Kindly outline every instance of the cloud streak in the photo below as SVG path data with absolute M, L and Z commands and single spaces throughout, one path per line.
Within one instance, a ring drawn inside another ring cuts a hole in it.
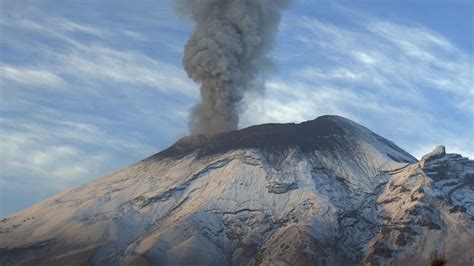
M 12 82 L 24 85 L 32 85 L 46 87 L 50 88 L 53 87 L 57 87 L 65 84 L 65 82 L 59 77 L 57 75 L 46 70 L 36 69 L 30 69 L 5 65 L 0 67 L 0 75 L 5 82 Z

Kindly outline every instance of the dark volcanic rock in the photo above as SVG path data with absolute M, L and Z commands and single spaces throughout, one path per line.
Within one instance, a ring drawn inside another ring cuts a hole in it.
M 414 162 L 417 160 L 397 146 L 392 142 L 349 120 L 340 116 L 326 115 L 313 120 L 297 124 L 292 123 L 288 124 L 266 124 L 249 127 L 241 130 L 222 133 L 208 136 L 204 135 L 191 136 L 183 138 L 167 149 L 147 159 L 147 160 L 159 158 L 180 158 L 196 151 L 199 157 L 202 157 L 238 149 L 262 149 L 274 153 L 292 147 L 298 147 L 302 151 L 308 153 L 316 150 L 332 152 L 336 149 L 350 150 L 361 137 L 370 138 L 370 141 L 382 143 L 412 159 L 407 161 L 396 156 L 392 157 L 395 161 L 410 162 Z

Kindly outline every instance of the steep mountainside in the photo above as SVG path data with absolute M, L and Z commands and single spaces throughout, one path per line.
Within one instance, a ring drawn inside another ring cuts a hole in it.
M 211 136 L 186 137 L 162 152 L 115 173 L 49 199 L 26 210 L 0 221 L 0 265 L 262 265 L 427 265 L 435 252 L 443 254 L 451 265 L 474 265 L 474 161 L 455 154 L 446 154 L 443 146 L 438 147 L 419 162 L 394 144 L 352 121 L 336 116 L 325 116 L 300 124 L 268 124 Z

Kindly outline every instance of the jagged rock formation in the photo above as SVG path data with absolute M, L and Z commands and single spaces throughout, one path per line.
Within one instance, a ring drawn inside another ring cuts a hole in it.
M 117 172 L 65 193 L 60 194 L 0 222 L 0 265 L 293 265 L 428 265 L 434 251 L 442 253 L 450 265 L 474 265 L 474 162 L 455 154 L 447 154 L 442 146 L 422 158 L 420 162 L 388 140 L 345 118 L 334 116 L 324 116 L 301 124 L 268 124 L 216 135 L 184 138 L 166 150 Z

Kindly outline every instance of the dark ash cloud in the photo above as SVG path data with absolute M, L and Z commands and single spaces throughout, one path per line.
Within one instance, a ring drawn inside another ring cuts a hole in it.
M 239 121 L 239 104 L 247 91 L 260 88 L 258 78 L 263 71 L 272 65 L 269 57 L 278 27 L 282 10 L 289 5 L 290 0 L 175 0 L 176 7 L 179 12 L 190 16 L 196 24 L 195 31 L 186 44 L 183 61 L 184 67 L 190 78 L 201 84 L 201 102 L 193 108 L 189 124 L 190 134 L 210 134 L 237 129 Z

